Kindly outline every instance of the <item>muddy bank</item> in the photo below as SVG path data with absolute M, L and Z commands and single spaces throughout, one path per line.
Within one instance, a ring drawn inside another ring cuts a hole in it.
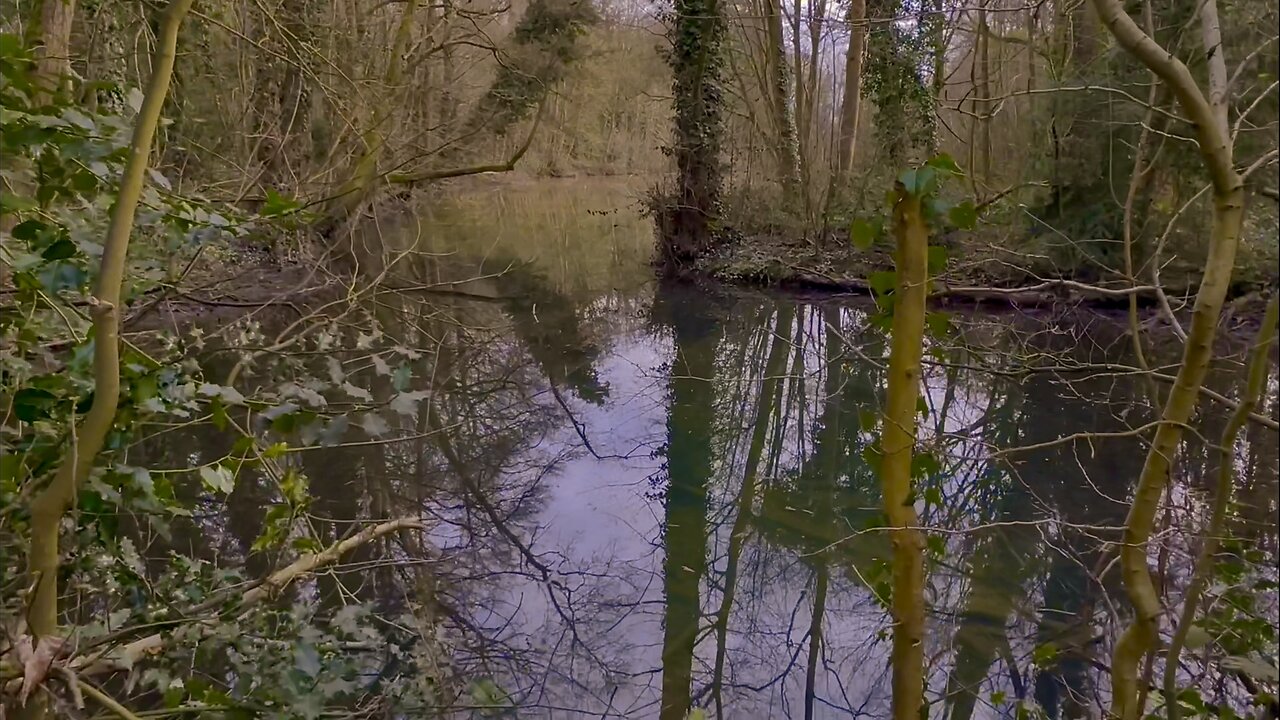
M 882 249 L 856 251 L 846 242 L 837 241 L 824 245 L 764 238 L 724 243 L 682 272 L 732 284 L 778 289 L 817 295 L 873 295 L 872 275 L 893 270 L 892 254 Z M 986 259 L 977 260 L 960 257 L 948 259 L 946 269 L 936 275 L 930 293 L 931 301 L 941 305 L 995 308 L 1045 309 L 1084 305 L 1101 311 L 1126 310 L 1132 294 L 1147 317 L 1158 317 L 1160 301 L 1158 289 L 1149 285 L 1134 286 L 1120 278 L 1043 277 Z M 1231 287 L 1228 316 L 1247 317 L 1261 313 L 1258 295 L 1267 293 L 1267 284 L 1255 281 L 1238 281 Z M 1192 285 L 1164 288 L 1167 301 L 1177 316 L 1188 313 L 1197 288 Z

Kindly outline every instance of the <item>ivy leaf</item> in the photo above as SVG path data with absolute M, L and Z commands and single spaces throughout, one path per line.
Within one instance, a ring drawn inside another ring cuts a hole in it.
M 67 108 L 62 111 L 62 116 L 72 124 L 86 130 L 92 131 L 96 129 L 96 123 L 87 115 L 73 108 Z
M 978 218 L 978 214 L 974 204 L 970 201 L 964 201 L 951 207 L 948 213 L 948 219 L 953 226 L 960 229 L 971 230 L 976 226 Z
M 229 494 L 234 489 L 234 477 L 228 469 L 220 465 L 199 467 L 199 475 L 205 487 L 211 490 L 225 494 Z
M 510 701 L 506 693 L 492 680 L 488 678 L 483 678 L 472 682 L 469 691 L 473 704 L 481 707 L 492 708 L 506 707 L 510 705 Z
M 918 198 L 923 198 L 935 191 L 938 186 L 938 171 L 932 167 L 928 165 L 917 169 L 905 171 L 897 178 L 908 193 Z
M 871 247 L 879 233 L 878 224 L 859 218 L 853 221 L 850 228 L 850 238 L 853 246 L 860 251 L 866 251 Z
M 945 557 L 946 553 L 946 542 L 944 537 L 940 535 L 929 535 L 926 540 L 927 547 L 932 554 L 938 557 Z

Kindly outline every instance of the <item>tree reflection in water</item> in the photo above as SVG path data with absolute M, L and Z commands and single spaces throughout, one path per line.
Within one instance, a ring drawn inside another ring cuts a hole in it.
M 332 543 L 371 518 L 418 516 L 430 527 L 425 543 L 409 533 L 387 537 L 291 592 L 321 617 L 361 603 L 381 619 L 384 647 L 366 691 L 395 698 L 409 685 L 426 689 L 431 709 L 464 714 L 480 698 L 521 708 L 520 717 L 684 717 L 693 706 L 719 717 L 881 717 L 887 715 L 887 549 L 873 464 L 886 342 L 866 303 L 803 300 L 673 285 L 579 296 L 522 263 L 503 261 L 504 273 L 463 293 L 387 292 L 326 328 L 331 344 L 254 364 L 246 372 L 246 385 L 314 387 L 327 401 L 306 427 L 257 430 L 297 446 L 274 466 L 245 467 L 229 500 L 175 524 L 168 538 L 133 528 L 152 559 L 178 543 L 258 577 L 276 565 L 280 551 L 254 545 L 278 517 L 280 471 L 305 475 L 311 501 L 289 529 L 292 537 Z M 932 459 L 918 468 L 919 509 L 930 534 L 927 696 L 931 715 L 961 719 L 1004 715 L 1015 702 L 1036 703 L 1051 718 L 1083 717 L 1102 704 L 1118 585 L 1104 545 L 1114 539 L 1141 456 L 1134 436 L 1058 441 L 1083 429 L 1117 434 L 1150 421 L 1142 389 L 1132 377 L 1092 366 L 1125 362 L 1126 345 L 1116 326 L 1100 318 L 1042 318 L 956 314 L 951 332 L 930 340 L 921 443 Z M 1240 454 L 1244 537 L 1275 557 L 1276 433 L 1250 426 Z M 199 423 L 137 448 L 151 466 L 189 466 L 232 450 L 233 435 Z M 1188 522 L 1212 465 L 1203 446 L 1193 446 L 1176 477 L 1174 526 Z M 1186 580 L 1187 545 L 1171 542 L 1165 575 L 1172 587 Z M 226 373 L 228 356 L 214 352 L 204 364 L 210 377 Z M 1236 375 L 1223 371 L 1213 381 L 1230 396 Z M 367 391 L 368 399 L 338 392 L 344 382 Z M 387 700 L 399 713 L 427 710 Z

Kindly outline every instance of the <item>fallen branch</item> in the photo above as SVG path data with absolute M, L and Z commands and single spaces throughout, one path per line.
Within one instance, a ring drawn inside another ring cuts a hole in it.
M 294 581 L 322 567 L 335 563 L 346 553 L 386 535 L 405 529 L 421 529 L 422 525 L 417 519 L 401 518 L 371 526 L 318 552 L 305 554 L 289 565 L 273 573 L 257 585 L 245 592 L 230 612 L 242 613 L 257 603 L 272 597 Z M 141 660 L 162 650 L 165 642 L 163 633 L 157 632 L 110 651 L 77 657 L 68 664 L 77 675 L 93 675 L 116 671 L 128 671 Z M 222 603 L 220 597 L 195 608 L 173 624 L 192 621 L 210 624 L 218 618 L 199 618 L 201 614 Z
M 930 293 L 930 299 L 977 303 L 990 302 L 1013 306 L 1034 307 L 1057 305 L 1066 302 L 1083 302 L 1098 305 L 1116 305 L 1135 294 L 1142 305 L 1154 305 L 1159 299 L 1159 288 L 1152 285 L 1117 288 L 1102 287 L 1071 280 L 1047 280 L 1036 284 L 1019 287 L 1000 287 L 948 286 L 939 282 Z M 861 295 L 873 295 L 873 287 L 864 279 L 827 274 L 817 270 L 792 265 L 786 274 L 772 276 L 762 275 L 754 279 L 758 284 Z M 736 275 L 725 279 L 734 283 L 750 282 L 752 277 Z
M 532 125 L 523 143 L 505 162 L 485 164 L 442 170 L 425 171 L 416 173 L 393 173 L 387 175 L 387 182 L 391 184 L 411 186 L 418 183 L 479 174 L 509 172 L 514 170 L 516 165 L 528 151 L 539 127 L 543 116 L 545 101 L 539 105 Z

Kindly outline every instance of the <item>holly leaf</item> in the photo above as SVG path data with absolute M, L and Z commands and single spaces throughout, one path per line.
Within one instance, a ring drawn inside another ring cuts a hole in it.
M 213 491 L 228 494 L 234 489 L 234 477 L 228 469 L 220 465 L 212 465 L 199 468 L 199 475 L 205 487 Z

